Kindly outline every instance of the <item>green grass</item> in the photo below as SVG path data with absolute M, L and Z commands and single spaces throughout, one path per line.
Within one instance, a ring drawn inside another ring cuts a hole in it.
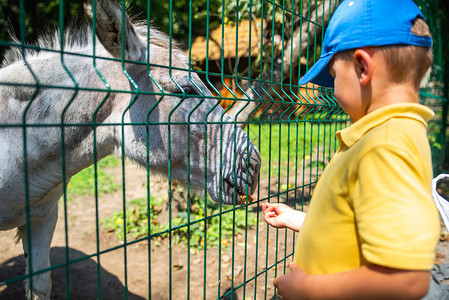
M 232 206 L 222 206 L 222 210 L 220 213 L 220 204 L 208 199 L 205 210 L 204 199 L 197 197 L 191 199 L 190 219 L 187 211 L 181 211 L 173 221 L 173 226 L 179 226 L 187 224 L 193 221 L 201 221 L 190 225 L 190 228 L 184 227 L 174 231 L 174 237 L 176 242 L 186 245 L 190 237 L 190 249 L 197 250 L 203 249 L 206 237 L 208 248 L 216 247 L 220 244 L 225 247 L 232 245 L 232 237 L 238 235 L 243 234 L 245 230 L 254 227 L 257 223 L 257 218 L 256 213 L 246 210 L 244 206 L 236 207 L 234 211 Z M 206 218 L 206 228 L 207 236 L 204 235 L 205 225 Z
M 199 197 L 193 197 L 190 201 L 190 211 L 185 210 L 179 211 L 172 219 L 172 224 L 171 229 L 173 241 L 185 247 L 189 244 L 190 250 L 194 252 L 204 248 L 205 236 L 204 232 L 206 227 L 207 248 L 216 247 L 221 243 L 224 247 L 232 245 L 232 237 L 245 232 L 246 228 L 251 228 L 257 224 L 256 213 L 246 211 L 245 207 L 237 207 L 234 213 L 230 206 L 222 206 L 222 214 L 220 219 L 220 205 L 208 199 L 205 209 L 204 199 Z M 158 244 L 158 240 L 168 237 L 169 224 L 161 224 L 158 218 L 161 212 L 166 199 L 155 197 L 150 197 L 149 206 L 145 198 L 140 198 L 129 201 L 126 211 L 126 225 L 127 241 L 140 238 L 148 235 L 150 228 L 150 235 L 156 239 L 153 243 Z M 103 225 L 105 229 L 115 232 L 118 241 L 123 242 L 124 238 L 124 213 L 121 211 L 115 213 L 103 220 Z M 185 199 L 175 199 L 171 202 L 184 201 L 188 201 Z M 150 209 L 148 218 L 148 205 Z M 148 220 L 150 220 L 150 226 L 148 226 Z
M 72 177 L 67 187 L 67 192 L 69 200 L 73 198 L 73 196 L 86 195 L 95 195 L 95 176 L 94 165 L 92 165 Z M 110 193 L 114 192 L 119 189 L 121 185 L 115 182 L 112 176 L 105 172 L 104 168 L 111 168 L 119 165 L 119 160 L 113 156 L 108 156 L 101 160 L 97 164 L 97 181 L 98 191 L 99 195 L 104 194 Z
M 149 205 L 150 209 L 150 214 L 149 212 L 151 223 L 149 227 L 148 222 L 148 205 L 146 199 L 142 198 L 134 199 L 128 202 L 129 206 L 126 210 L 126 230 L 128 238 L 126 239 L 136 239 L 140 237 L 148 235 L 148 228 L 151 227 L 151 235 L 168 229 L 168 223 L 166 226 L 158 222 L 157 217 L 162 210 L 162 206 L 165 201 L 163 198 L 151 197 Z M 123 242 L 124 238 L 124 222 L 125 216 L 122 210 L 121 212 L 116 212 L 111 216 L 103 219 L 103 224 L 104 228 L 110 231 L 114 231 L 118 240 Z
M 251 124 L 249 127 L 249 137 L 259 149 L 262 158 L 261 177 L 276 177 L 279 173 L 281 177 L 294 173 L 296 166 L 302 166 L 303 162 L 309 163 L 310 160 L 316 161 L 316 150 L 321 148 L 326 150 L 326 155 L 331 148 L 331 154 L 336 150 L 335 139 L 335 132 L 341 128 L 337 124 L 330 124 L 314 123 L 311 121 L 303 121 L 296 123 L 274 123 Z M 321 152 L 319 159 L 324 155 Z

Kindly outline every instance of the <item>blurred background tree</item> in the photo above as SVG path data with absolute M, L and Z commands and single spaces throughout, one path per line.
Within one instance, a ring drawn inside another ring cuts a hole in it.
M 187 40 L 190 32 L 193 37 L 206 34 L 206 25 L 209 18 L 209 28 L 213 29 L 221 25 L 223 14 L 228 22 L 234 20 L 238 6 L 240 17 L 248 18 L 249 2 L 236 0 L 226 1 L 224 14 L 222 0 L 170 0 L 126 0 L 124 2 L 128 12 L 134 20 L 151 20 L 151 24 L 168 34 L 172 33 L 172 37 L 177 40 Z M 64 25 L 79 25 L 83 19 L 83 0 L 66 0 L 62 2 L 59 0 L 23 0 L 25 33 L 27 41 L 32 43 L 40 34 L 50 32 L 54 29 L 59 27 L 60 1 L 62 5 Z M 0 40 L 8 40 L 10 31 L 18 36 L 20 32 L 20 0 L 0 0 L 0 24 L 2 29 L 0 33 Z M 256 12 L 255 8 L 260 7 L 260 3 L 252 5 L 252 10 Z M 147 7 L 150 1 L 150 8 Z M 148 19 L 148 12 L 151 14 Z
M 54 29 L 59 27 L 59 15 L 60 9 L 58 0 L 46 0 L 41 1 L 29 0 L 24 0 L 22 4 L 24 9 L 23 11 L 24 17 L 24 28 L 27 42 L 33 43 L 40 34 L 52 32 Z M 1 28 L 0 35 L 0 40 L 9 40 L 9 32 L 19 37 L 20 35 L 20 0 L 0 0 L 0 24 Z M 65 25 L 75 25 L 82 21 L 82 0 L 65 1 L 63 8 L 63 18 Z
M 150 20 L 152 25 L 169 34 L 178 41 L 188 41 L 190 31 L 192 38 L 206 34 L 207 24 L 209 24 L 209 30 L 230 22 L 234 22 L 238 19 L 263 16 L 270 28 L 264 33 L 270 38 L 277 35 L 282 38 L 285 44 L 293 34 L 291 28 L 298 25 L 302 16 L 310 15 L 320 1 L 313 0 L 309 1 L 283 1 L 219 0 L 130 0 L 125 0 L 125 5 L 133 18 L 139 20 Z M 66 0 L 62 2 L 62 10 L 59 5 L 62 0 L 23 0 L 25 33 L 27 42 L 33 43 L 40 34 L 47 33 L 59 27 L 60 10 L 63 11 L 64 26 L 81 24 L 84 19 L 82 4 L 84 0 Z M 0 40 L 9 40 L 9 30 L 17 36 L 20 36 L 20 0 L 0 0 Z M 449 4 L 447 0 L 431 1 L 438 4 L 439 18 L 441 28 L 448 28 Z M 449 56 L 449 47 L 443 47 L 445 64 L 446 64 Z M 449 45 L 449 36 L 446 32 L 442 37 L 444 45 Z M 150 7 L 148 10 L 148 2 L 150 2 Z M 150 17 L 146 16 L 149 11 Z

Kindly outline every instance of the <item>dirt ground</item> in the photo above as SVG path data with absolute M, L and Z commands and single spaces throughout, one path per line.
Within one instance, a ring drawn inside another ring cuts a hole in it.
M 145 240 L 126 246 L 117 242 L 115 234 L 106 230 L 100 225 L 97 240 L 95 198 L 92 196 L 82 196 L 68 202 L 65 215 L 63 202 L 60 203 L 58 221 L 51 247 L 51 264 L 57 268 L 52 271 L 52 299 L 66 299 L 69 293 L 72 299 L 97 299 L 101 292 L 101 299 L 124 299 L 127 290 L 129 299 L 157 299 L 215 299 L 225 294 L 227 288 L 241 286 L 236 293 L 239 299 L 264 299 L 271 299 L 274 294 L 272 280 L 288 266 L 283 263 L 275 265 L 275 261 L 283 258 L 293 252 L 294 237 L 291 232 L 286 235 L 285 230 L 276 231 L 267 227 L 264 221 L 260 220 L 259 225 L 247 230 L 247 235 L 236 236 L 234 242 L 221 249 L 213 248 L 208 250 L 188 253 L 185 246 L 174 244 L 169 248 L 169 239 L 153 240 L 149 243 Z M 14 244 L 15 230 L 0 232 L 0 282 L 24 275 L 25 263 L 21 243 Z M 127 200 L 146 196 L 146 171 L 127 162 L 125 170 Z M 123 190 L 114 193 L 100 196 L 98 202 L 98 219 L 101 220 L 115 212 L 121 211 L 123 203 Z M 0 299 L 25 299 L 23 281 L 16 281 L 0 287 Z M 167 182 L 158 179 L 151 188 L 152 194 L 167 193 Z M 121 183 L 122 177 L 121 167 L 107 170 Z M 261 199 L 268 195 L 268 190 L 265 186 L 260 193 Z M 271 182 L 272 194 L 277 194 L 277 184 Z M 249 209 L 257 212 L 256 204 Z M 66 260 L 71 262 L 67 271 Z
M 247 235 L 236 236 L 234 242 L 221 249 L 213 248 L 208 250 L 188 253 L 185 246 L 174 244 L 169 248 L 169 238 L 149 242 L 145 240 L 125 246 L 117 242 L 114 233 L 108 232 L 100 224 L 98 234 L 95 204 L 95 198 L 91 196 L 83 196 L 69 202 L 67 206 L 67 216 L 65 218 L 63 202 L 59 208 L 59 217 L 51 248 L 51 263 L 55 268 L 52 272 L 52 299 L 67 299 L 69 294 L 71 299 L 98 299 L 101 294 L 101 299 L 124 299 L 127 292 L 127 299 L 185 299 L 216 299 L 225 294 L 229 287 L 239 287 L 232 299 L 246 299 L 273 299 L 274 292 L 272 281 L 276 274 L 282 274 L 287 267 L 296 239 L 290 231 L 268 229 L 261 218 L 259 225 L 247 230 Z M 15 231 L 0 232 L 0 282 L 24 275 L 25 263 L 21 244 L 14 244 Z M 145 185 L 146 181 L 145 170 L 128 163 L 125 170 L 127 200 L 146 196 Z M 124 192 L 120 191 L 100 197 L 98 203 L 98 219 L 100 220 L 122 209 Z M 0 299 L 25 299 L 22 280 L 0 286 Z M 449 263 L 449 233 L 444 230 L 438 247 L 436 263 Z M 167 185 L 160 180 L 151 189 L 152 193 L 167 193 Z M 268 195 L 267 183 L 261 182 L 260 196 L 261 200 Z M 108 171 L 121 180 L 121 168 L 115 168 Z M 271 182 L 271 195 L 277 194 L 278 184 Z M 257 211 L 257 206 L 253 205 L 250 210 Z M 71 262 L 67 270 L 67 261 Z M 304 192 L 308 196 L 309 190 Z

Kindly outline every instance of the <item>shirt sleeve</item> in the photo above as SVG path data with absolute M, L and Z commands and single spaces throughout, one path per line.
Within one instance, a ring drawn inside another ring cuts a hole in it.
M 364 154 L 357 167 L 355 184 L 352 197 L 353 208 L 363 256 L 368 262 L 387 267 L 411 270 L 428 270 L 433 267 L 436 244 L 438 240 L 440 229 L 438 213 L 431 197 L 431 180 L 432 174 L 430 166 L 424 166 L 422 159 L 406 149 L 383 146 L 378 146 Z

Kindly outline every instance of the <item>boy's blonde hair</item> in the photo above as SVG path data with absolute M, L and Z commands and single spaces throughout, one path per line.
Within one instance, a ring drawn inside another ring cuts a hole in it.
M 419 87 L 421 81 L 425 74 L 432 64 L 433 60 L 433 53 L 431 47 L 426 47 L 410 45 L 389 45 L 385 46 L 369 47 L 382 52 L 390 68 L 391 74 L 390 81 L 397 83 L 411 81 L 415 84 L 416 87 Z M 412 33 L 419 36 L 425 36 L 432 37 L 428 26 L 422 18 L 419 17 L 413 21 L 411 31 Z M 355 50 L 350 50 L 335 54 L 335 57 L 346 59 L 353 59 L 353 54 Z

